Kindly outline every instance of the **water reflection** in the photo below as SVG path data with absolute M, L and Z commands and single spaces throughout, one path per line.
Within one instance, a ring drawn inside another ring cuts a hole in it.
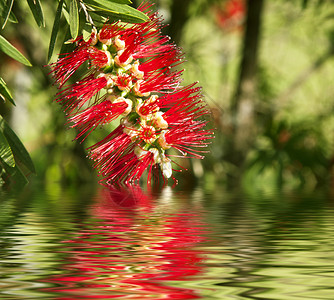
M 334 212 L 332 199 L 324 194 L 301 195 L 275 192 L 271 194 L 230 194 L 219 188 L 209 192 L 202 188 L 185 191 L 166 187 L 158 192 L 145 191 L 136 186 L 102 189 L 92 195 L 83 190 L 79 196 L 78 192 L 31 192 L 19 197 L 8 195 L 0 199 L 0 299 L 220 299 L 333 299 L 334 265 Z
M 71 295 L 71 299 L 117 298 L 123 296 L 127 299 L 162 299 L 166 298 L 175 299 L 197 299 L 196 293 L 192 289 L 162 284 L 167 281 L 179 281 L 201 273 L 201 251 L 193 248 L 204 239 L 199 213 L 179 210 L 174 214 L 169 213 L 176 208 L 169 208 L 168 190 L 162 195 L 164 204 L 159 205 L 158 200 L 148 194 L 143 193 L 139 187 L 125 187 L 103 190 L 90 207 L 90 217 L 83 222 L 79 231 L 69 239 L 62 241 L 67 254 L 66 263 L 62 268 L 67 271 L 63 274 L 51 276 L 44 281 L 55 285 L 43 291 Z

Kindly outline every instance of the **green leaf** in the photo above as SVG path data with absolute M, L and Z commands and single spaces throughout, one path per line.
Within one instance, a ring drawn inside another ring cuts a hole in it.
M 69 15 L 69 14 L 65 8 L 63 7 L 62 11 L 67 23 L 70 24 Z
M 86 2 L 90 4 L 93 8 L 97 10 L 95 13 L 98 11 L 103 15 L 107 14 L 113 17 L 120 19 L 125 22 L 134 22 L 139 23 L 147 21 L 148 19 L 147 15 L 143 13 L 138 10 L 127 5 L 120 4 L 111 2 L 107 0 L 87 0 Z
M 21 63 L 28 66 L 31 66 L 31 63 L 25 58 L 21 52 L 20 52 L 12 45 L 2 36 L 0 34 L 0 50 L 1 50 L 9 56 Z
M 55 17 L 52 30 L 51 35 L 49 46 L 48 55 L 47 59 L 48 63 L 49 63 L 53 53 L 57 36 L 59 29 L 60 19 L 63 6 L 64 0 L 60 0 L 60 1 L 57 8 Z
M 8 88 L 4 80 L 0 77 L 0 96 L 5 100 L 7 100 L 11 102 L 14 106 L 16 105 Z
M 84 24 L 82 32 L 83 33 L 83 37 L 84 41 L 88 41 L 90 39 L 92 31 L 92 25 L 88 24 Z
M 4 29 L 4 27 L 5 27 L 8 20 L 10 16 L 14 0 L 9 0 L 9 3 L 6 3 L 6 4 L 1 7 L 3 7 L 2 14 L 2 15 L 4 19 L 2 26 L 2 29 Z
M 35 168 L 30 156 L 28 152 L 20 140 L 4 119 L 0 116 L 0 130 L 7 140 L 12 152 L 14 155 L 16 160 L 19 160 L 22 164 L 26 166 L 28 170 L 34 173 L 35 173 Z
M 0 0 L 0 28 L 2 25 L 2 29 L 6 26 L 1 24 L 3 24 L 6 17 L 6 11 L 7 11 L 9 7 L 5 1 L 6 0 Z M 18 23 L 17 19 L 11 10 L 8 18 L 8 22 L 9 21 L 13 23 Z M 13 0 L 8 0 L 11 1 Z
M 78 9 L 77 0 L 71 0 L 70 5 L 69 15 L 70 23 L 70 29 L 72 38 L 74 39 L 78 36 L 79 28 L 79 14 Z
M 122 4 L 130 4 L 133 2 L 130 0 L 108 0 L 106 1 Z
M 27 0 L 29 6 L 37 24 L 40 27 L 45 27 L 45 23 L 44 16 L 41 4 L 39 0 Z
M 8 166 L 13 167 L 15 166 L 15 162 L 13 154 L 10 146 L 4 134 L 0 130 L 0 157 Z
M 11 187 L 12 185 L 13 190 L 15 189 L 24 187 L 28 182 L 27 178 L 26 177 L 18 166 L 19 165 L 15 165 L 12 169 L 12 167 L 9 167 L 5 164 L 4 168 L 6 172 L 9 176 L 10 182 Z

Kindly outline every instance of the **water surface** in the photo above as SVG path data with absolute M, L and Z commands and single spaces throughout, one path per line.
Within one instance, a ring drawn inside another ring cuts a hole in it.
M 0 201 L 0 299 L 230 299 L 334 299 L 334 221 L 333 197 L 324 192 L 302 193 L 267 192 L 251 193 L 229 193 L 218 187 L 211 192 L 201 187 L 185 190 L 166 187 L 157 191 L 144 191 L 138 187 L 124 188 L 100 188 L 96 191 L 85 190 L 77 191 L 53 189 L 34 191 L 30 189 L 19 195 L 1 194 Z

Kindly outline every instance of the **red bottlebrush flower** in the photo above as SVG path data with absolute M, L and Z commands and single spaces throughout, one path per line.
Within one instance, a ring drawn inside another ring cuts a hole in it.
M 138 8 L 149 16 L 149 22 L 131 25 L 118 22 L 104 25 L 100 31 L 93 29 L 90 39 L 86 43 L 81 36 L 75 40 L 77 47 L 73 53 L 61 55 L 58 61 L 51 65 L 54 79 L 61 89 L 70 80 L 73 74 L 79 75 L 79 66 L 85 66 L 86 70 L 81 80 L 65 86 L 57 95 L 56 101 L 60 103 L 67 114 L 70 126 L 78 131 L 77 138 L 84 138 L 98 127 L 120 118 L 120 125 L 106 137 L 94 145 L 88 148 L 90 157 L 102 178 L 102 182 L 111 183 L 118 181 L 129 183 L 139 181 L 146 169 L 148 173 L 148 182 L 158 169 L 165 179 L 172 177 L 172 156 L 168 155 L 168 149 L 175 148 L 183 156 L 201 158 L 204 152 L 202 148 L 207 146 L 207 140 L 213 137 L 213 131 L 204 129 L 206 122 L 200 119 L 209 113 L 200 93 L 200 89 L 194 84 L 181 88 L 181 72 L 174 69 L 183 62 L 183 53 L 179 48 L 169 42 L 169 38 L 161 35 L 162 20 L 150 10 L 150 4 L 144 3 Z

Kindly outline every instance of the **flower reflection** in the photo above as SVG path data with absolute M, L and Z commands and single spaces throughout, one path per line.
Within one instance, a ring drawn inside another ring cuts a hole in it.
M 159 196 L 144 192 L 137 186 L 129 187 L 113 187 L 103 190 L 96 199 L 96 203 L 91 207 L 91 218 L 82 224 L 78 233 L 64 243 L 68 257 L 66 266 L 61 268 L 67 272 L 46 279 L 55 286 L 48 288 L 48 292 L 63 293 L 63 297 L 57 299 L 110 299 L 115 298 L 138 299 L 195 299 L 200 298 L 193 289 L 183 286 L 182 282 L 187 280 L 191 276 L 199 275 L 202 270 L 202 260 L 201 251 L 195 247 L 203 240 L 203 229 L 199 212 L 190 211 L 182 207 L 166 206 Z

